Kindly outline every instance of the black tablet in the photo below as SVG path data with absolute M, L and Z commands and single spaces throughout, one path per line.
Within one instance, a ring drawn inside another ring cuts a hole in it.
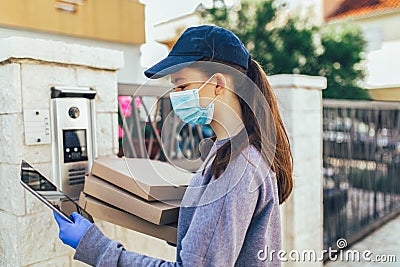
M 26 189 L 45 204 L 56 212 L 65 219 L 72 223 L 72 219 L 71 214 L 75 211 L 93 223 L 94 221 L 91 215 L 82 208 L 73 200 L 62 192 L 52 183 L 47 179 L 39 172 L 35 169 L 27 162 L 23 160 L 21 164 L 21 172 L 20 174 L 21 178 L 20 182 L 25 189 Z

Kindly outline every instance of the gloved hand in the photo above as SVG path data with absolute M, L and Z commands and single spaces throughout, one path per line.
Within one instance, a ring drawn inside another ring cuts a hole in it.
M 68 245 L 75 249 L 78 245 L 81 239 L 87 231 L 92 224 L 91 222 L 76 212 L 73 212 L 71 216 L 74 223 L 71 223 L 60 216 L 57 212 L 53 211 L 54 216 L 57 223 L 59 227 L 59 237 L 63 243 Z

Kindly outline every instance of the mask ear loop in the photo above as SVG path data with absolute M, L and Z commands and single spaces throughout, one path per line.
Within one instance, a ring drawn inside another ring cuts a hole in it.
M 208 84 L 208 83 L 215 75 L 214 73 L 210 78 L 199 87 L 198 91 L 200 91 L 204 86 Z M 212 101 L 207 105 L 210 105 L 214 103 L 215 101 L 220 95 L 217 95 L 216 97 L 212 99 Z
M 200 91 L 204 86 L 208 84 L 208 83 L 215 75 L 214 73 L 210 78 L 199 87 L 198 91 Z

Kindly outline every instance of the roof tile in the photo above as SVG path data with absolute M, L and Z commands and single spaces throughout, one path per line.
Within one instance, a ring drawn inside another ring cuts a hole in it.
M 346 17 L 357 16 L 362 16 L 370 14 L 376 12 L 391 10 L 396 9 L 400 9 L 400 0 L 360 0 L 356 1 L 352 0 L 344 0 L 334 12 L 327 16 L 327 20 L 337 19 Z

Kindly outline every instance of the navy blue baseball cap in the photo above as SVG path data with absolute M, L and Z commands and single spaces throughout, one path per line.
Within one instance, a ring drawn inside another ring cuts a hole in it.
M 179 38 L 169 53 L 167 57 L 145 71 L 144 73 L 148 78 L 155 79 L 160 78 L 164 76 L 178 71 L 194 62 L 206 57 L 238 65 L 247 70 L 251 58 L 250 54 L 238 37 L 235 34 L 228 30 L 217 26 L 209 25 L 200 25 L 202 26 L 191 27 L 185 30 L 183 34 Z

